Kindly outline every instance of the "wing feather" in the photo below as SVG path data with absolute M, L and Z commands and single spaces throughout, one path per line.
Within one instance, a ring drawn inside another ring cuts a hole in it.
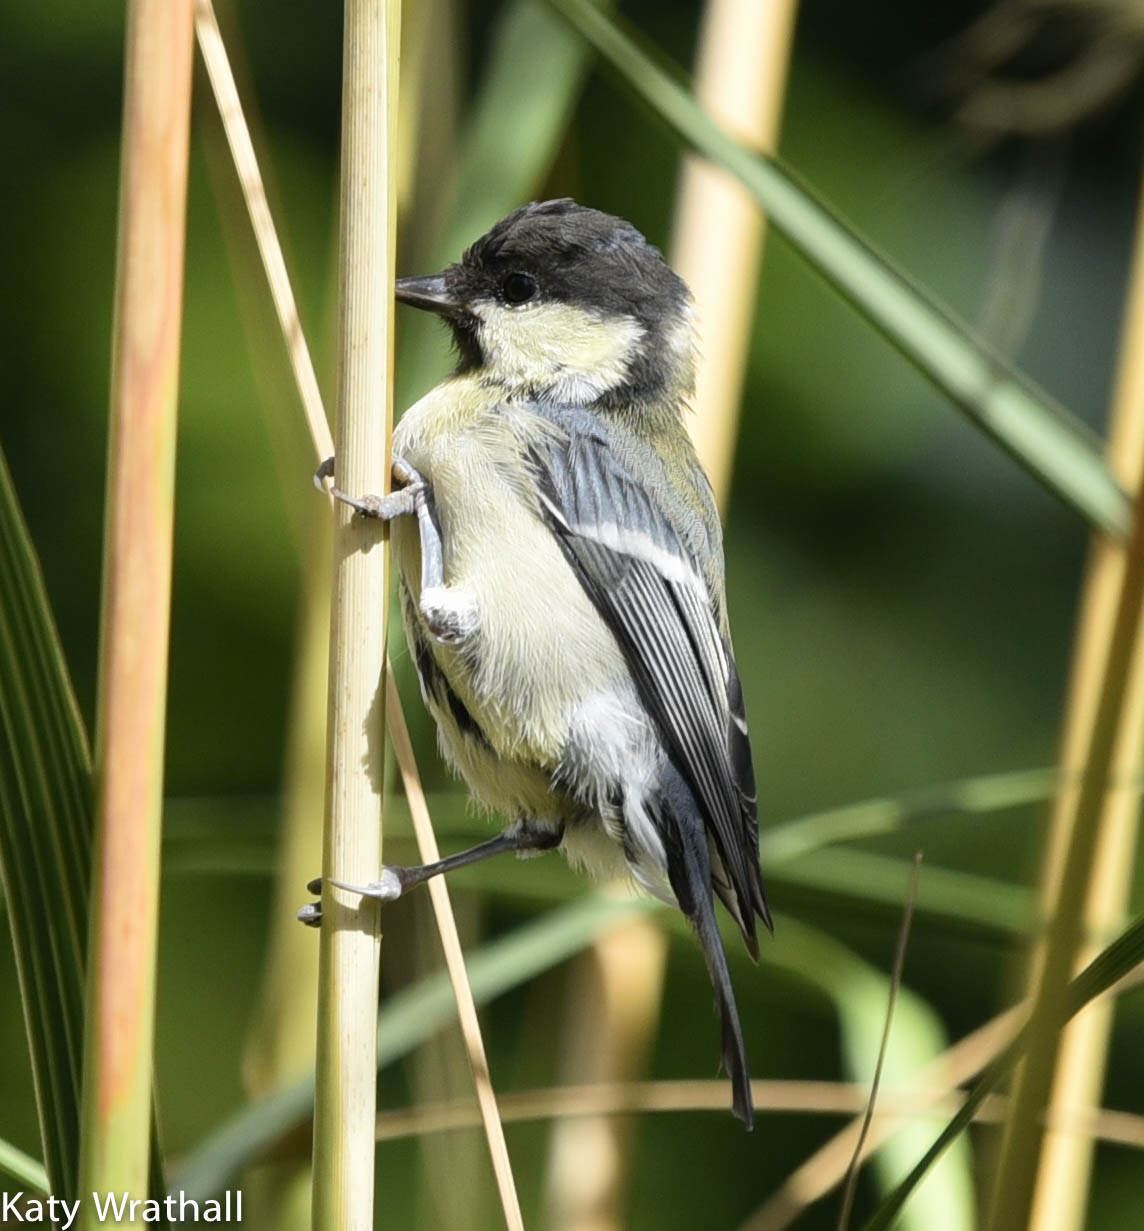
M 721 622 L 722 594 L 714 594 L 694 553 L 704 534 L 670 516 L 656 477 L 663 467 L 654 451 L 629 437 L 623 441 L 623 462 L 606 426 L 585 411 L 546 412 L 561 430 L 531 449 L 548 523 L 585 590 L 617 638 L 644 703 L 659 727 L 672 760 L 694 791 L 715 851 L 713 885 L 739 924 L 750 948 L 755 952 L 755 914 L 771 926 L 759 870 L 755 780 L 744 716 L 741 685 Z M 628 466 L 639 463 L 639 480 Z

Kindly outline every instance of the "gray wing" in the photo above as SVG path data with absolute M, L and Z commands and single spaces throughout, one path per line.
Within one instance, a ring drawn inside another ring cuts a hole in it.
M 771 927 L 759 868 L 756 790 L 741 688 L 728 637 L 723 633 L 722 597 L 706 579 L 694 553 L 706 536 L 708 550 L 720 552 L 717 518 L 708 531 L 699 517 L 684 523 L 664 510 L 672 507 L 658 454 L 630 437 L 614 440 L 603 423 L 583 411 L 545 411 L 561 431 L 532 448 L 545 515 L 578 579 L 616 637 L 644 703 L 658 725 L 669 755 L 695 795 L 716 856 L 713 886 L 736 919 L 753 954 L 756 950 L 755 914 Z

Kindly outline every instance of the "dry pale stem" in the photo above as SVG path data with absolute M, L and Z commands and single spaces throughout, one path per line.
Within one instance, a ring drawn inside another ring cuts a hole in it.
M 309 350 L 306 345 L 282 250 L 272 218 L 262 177 L 232 71 L 211 0 L 195 0 L 195 29 L 200 49 L 246 203 L 275 308 L 289 352 L 295 379 L 310 431 L 322 460 L 335 452 Z
M 316 1231 L 368 1231 L 373 1227 L 374 1149 L 372 1140 L 376 1087 L 376 1021 L 379 969 L 379 921 L 376 903 L 330 886 L 331 878 L 359 884 L 376 876 L 381 851 L 382 735 L 388 556 L 381 527 L 355 518 L 341 504 L 335 512 L 328 721 L 327 799 L 322 868 L 325 879 L 321 940 L 314 1146 L 313 1221 Z M 397 0 L 348 0 L 345 9 L 341 161 L 339 409 L 335 442 L 340 481 L 349 491 L 386 491 L 392 422 L 391 376 L 395 240 L 394 179 L 399 7 Z
M 1046 916 L 1055 908 L 1078 790 L 1075 781 L 1095 717 L 1100 665 L 1109 650 L 1117 596 L 1123 584 L 1126 556 L 1122 545 L 1102 536 L 1094 541 L 1082 604 L 1063 743 L 1064 787 L 1055 801 L 1043 882 L 1042 909 Z M 1117 928 L 1127 909 L 1132 883 L 1140 802 L 1139 770 L 1144 738 L 1144 656 L 1138 655 L 1132 664 L 1127 703 L 1116 742 L 1110 785 L 1105 796 L 1084 908 L 1085 935 L 1098 938 Z M 1138 210 L 1134 256 L 1118 374 L 1112 401 L 1108 463 L 1126 490 L 1139 490 L 1144 462 L 1144 192 Z M 1084 1224 L 1094 1143 L 1083 1135 L 1050 1129 L 1044 1137 L 1030 1224 L 1037 1231 L 1078 1231 Z M 1099 1106 L 1114 1006 L 1110 1001 L 1088 1006 L 1064 1029 L 1050 1103 L 1050 1122 L 1071 1111 Z M 1096 943 L 1088 941 L 1078 955 L 1077 970 L 1096 954 Z
M 691 1080 L 560 1086 L 514 1092 L 500 1098 L 500 1114 L 505 1123 L 646 1113 L 724 1114 L 731 1091 L 726 1080 Z M 757 1112 L 779 1114 L 857 1114 L 868 1104 L 868 1088 L 863 1084 L 807 1080 L 757 1080 L 752 1083 L 752 1098 Z M 480 1124 L 480 1109 L 467 1099 L 384 1111 L 377 1116 L 377 1140 L 386 1141 L 471 1128 Z M 874 1124 L 888 1119 L 899 1129 L 908 1118 L 948 1119 L 963 1103 L 963 1095 L 944 1086 L 917 1087 L 884 1095 L 875 1111 Z M 1144 1151 L 1144 1115 L 1102 1109 L 1053 1122 L 1056 1130 L 1091 1135 L 1099 1140 Z M 1003 1118 L 1007 1103 L 1003 1096 L 991 1095 L 978 1108 L 975 1121 L 994 1123 Z
M 691 433 L 721 506 L 728 496 L 738 428 L 740 403 L 762 259 L 765 219 L 759 205 L 734 177 L 696 154 L 685 157 L 671 250 L 672 262 L 694 292 L 702 345 Z M 713 118 L 748 147 L 772 154 L 777 148 L 798 0 L 712 0 L 705 12 L 696 76 L 696 95 Z
M 186 190 L 193 38 L 191 0 L 131 0 L 128 10 L 102 619 L 96 750 L 97 819 L 88 985 L 80 1191 L 126 1191 L 137 1197 L 147 1194 L 151 1121 L 152 1049 L 171 567 L 176 412 L 184 261 Z M 95 1222 L 94 1206 L 82 1204 L 84 1224 Z

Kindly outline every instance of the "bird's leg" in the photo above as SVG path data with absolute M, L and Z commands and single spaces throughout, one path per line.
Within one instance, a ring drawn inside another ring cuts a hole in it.
M 391 473 L 399 489 L 385 496 L 368 495 L 353 497 L 332 486 L 329 490 L 334 497 L 364 516 L 388 521 L 400 516 L 416 515 L 418 521 L 421 555 L 421 594 L 419 608 L 429 630 L 441 642 L 454 643 L 463 639 L 472 624 L 472 614 L 465 605 L 456 603 L 445 587 L 442 539 L 430 485 L 407 461 L 394 456 Z M 334 457 L 329 457 L 320 465 L 314 476 L 315 486 L 324 491 L 323 480 L 334 474 Z
M 563 827 L 555 830 L 539 827 L 527 821 L 519 821 L 496 836 L 471 848 L 424 865 L 408 866 L 384 866 L 377 881 L 361 886 L 330 879 L 330 884 L 347 891 L 384 901 L 391 901 L 401 897 L 405 890 L 434 877 L 500 854 L 548 850 L 558 845 L 563 837 Z M 316 927 L 321 921 L 321 903 L 315 902 L 298 911 L 299 921 Z M 318 878 L 308 884 L 307 889 L 313 893 L 321 893 L 322 881 Z

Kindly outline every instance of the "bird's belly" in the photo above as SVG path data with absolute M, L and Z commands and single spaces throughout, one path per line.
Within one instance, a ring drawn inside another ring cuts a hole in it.
M 420 553 L 416 521 L 406 518 L 393 525 L 394 560 L 413 600 L 411 613 L 440 670 L 471 713 L 491 748 L 499 755 L 555 769 L 563 756 L 573 715 L 592 696 L 629 681 L 628 669 L 615 639 L 580 584 L 541 515 L 489 457 L 480 442 L 460 436 L 439 447 L 417 449 L 409 459 L 431 484 L 441 531 L 447 601 L 464 613 L 471 631 L 456 646 L 435 642 L 416 610 L 420 591 Z
M 393 556 L 408 595 L 404 608 L 409 639 L 432 661 L 423 666 L 446 682 L 451 693 L 424 687 L 445 755 L 481 803 L 509 815 L 543 818 L 565 826 L 564 850 L 572 861 L 598 874 L 614 875 L 628 866 L 654 892 L 667 860 L 645 805 L 665 756 L 655 726 L 643 705 L 617 641 L 582 586 L 518 474 L 501 454 L 495 461 L 479 433 L 456 433 L 443 438 L 407 429 L 396 436 L 395 447 L 431 484 L 441 534 L 446 596 L 469 631 L 457 644 L 436 642 L 418 608 L 421 583 L 418 527 L 411 517 L 393 523 Z

